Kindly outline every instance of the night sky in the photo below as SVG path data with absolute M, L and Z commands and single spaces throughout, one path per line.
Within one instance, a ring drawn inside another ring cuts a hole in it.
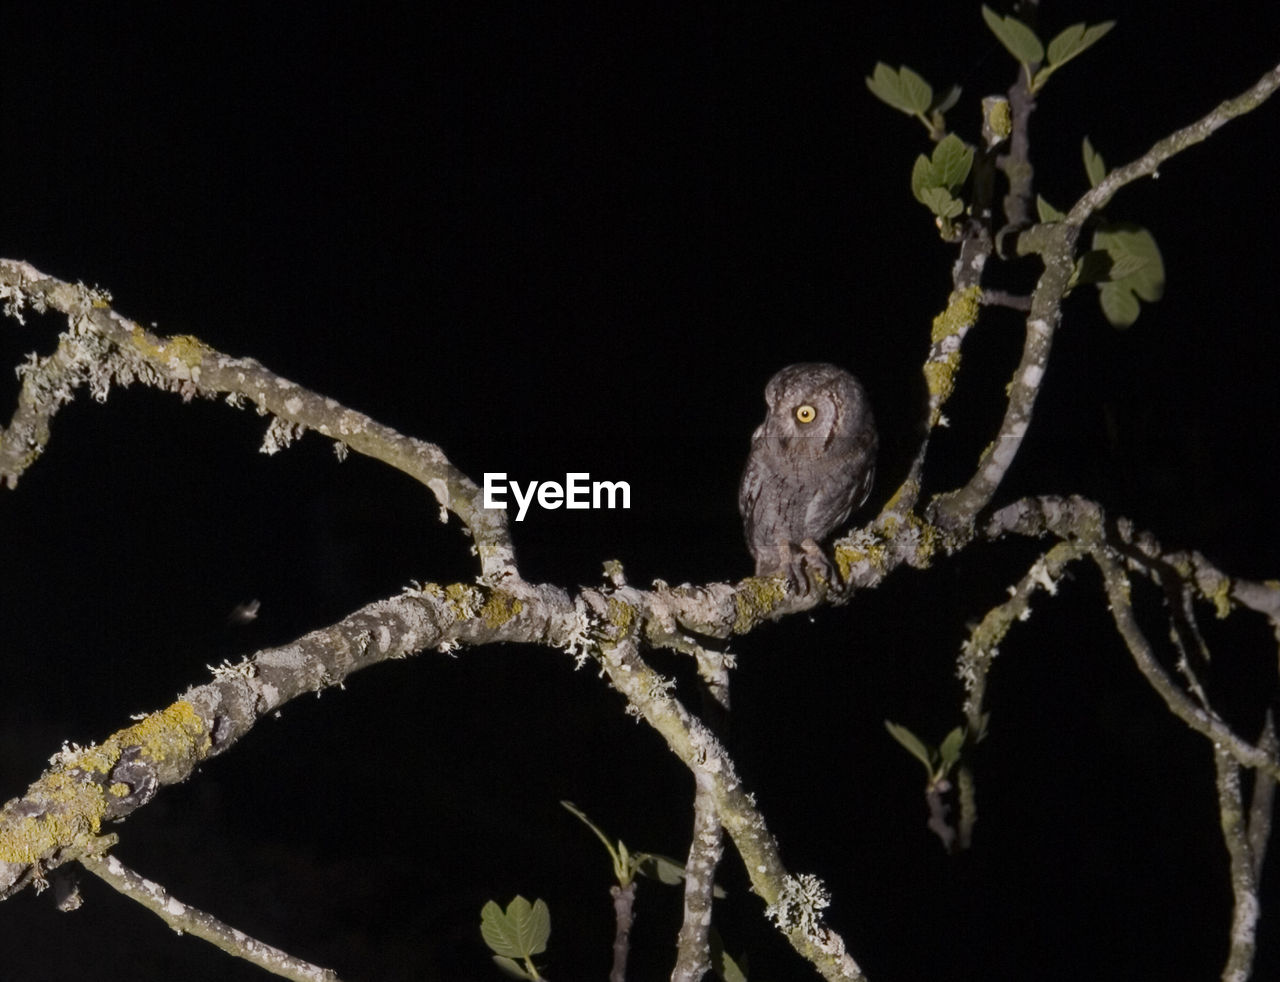
M 910 1 L 863 10 L 849 3 L 575 5 L 7 4 L 0 16 L 0 255 L 111 291 L 117 311 L 168 334 L 189 333 L 438 446 L 468 475 L 560 481 L 569 470 L 631 483 L 630 511 L 532 511 L 513 533 L 529 581 L 600 585 L 604 560 L 620 559 L 632 584 L 734 581 L 751 572 L 736 508 L 736 485 L 770 374 L 795 360 L 837 361 L 864 380 L 881 429 L 877 509 L 901 481 L 921 431 L 922 364 L 932 317 L 945 306 L 954 256 L 908 188 L 911 162 L 930 147 L 922 127 L 871 98 L 863 81 L 879 59 L 964 91 L 948 122 L 975 141 L 980 96 L 1007 89 L 1016 68 L 971 4 Z M 1012 540 L 897 574 L 845 607 L 819 610 L 736 638 L 732 750 L 793 871 L 820 874 L 835 896 L 829 915 L 872 980 L 1216 979 L 1225 959 L 1230 895 L 1207 744 L 1177 723 L 1141 679 L 1111 626 L 1097 574 L 1084 564 L 1005 643 L 990 687 L 991 733 L 975 759 L 980 816 L 972 851 L 947 857 L 926 829 L 921 770 L 884 732 L 890 718 L 936 741 L 962 718 L 953 662 L 968 629 L 1024 572 L 1036 548 Z M 123 861 L 239 928 L 355 980 L 497 979 L 477 927 L 486 899 L 546 898 L 554 926 L 544 968 L 555 982 L 607 976 L 612 928 L 609 858 L 558 801 L 570 798 L 627 847 L 681 856 L 688 845 L 692 781 L 602 679 L 555 649 L 497 646 L 382 664 L 262 722 L 237 746 L 115 828 Z M 290 640 L 415 581 L 472 582 L 477 572 L 456 519 L 442 526 L 430 493 L 401 474 L 309 435 L 275 457 L 257 452 L 267 422 L 256 414 L 133 387 L 99 405 L 84 394 L 56 418 L 47 454 L 0 498 L 0 799 L 21 794 L 64 741 L 98 741 L 209 677 L 205 666 Z M 1116 197 L 1107 214 L 1148 226 L 1163 249 L 1167 295 L 1125 332 L 1108 326 L 1089 287 L 1070 297 L 1031 432 L 996 504 L 1034 493 L 1086 494 L 1176 548 L 1197 548 L 1230 574 L 1280 577 L 1280 407 L 1275 155 L 1280 103 L 1274 100 Z M 1076 21 L 1118 20 L 1112 34 L 1049 82 L 1031 126 L 1038 191 L 1063 210 L 1088 187 L 1079 153 L 1085 135 L 1114 167 L 1249 86 L 1280 58 L 1280 4 L 1043 3 L 1043 38 Z M 73 915 L 28 891 L 0 906 L 5 979 L 267 979 L 91 881 Z M 997 311 L 968 336 L 960 387 L 929 461 L 931 492 L 963 482 L 996 429 L 1023 337 L 1018 317 Z M 1251 737 L 1275 695 L 1275 640 L 1257 616 L 1217 624 L 1202 610 L 1214 656 L 1208 684 L 1230 719 Z M 768 927 L 729 846 L 718 923 L 731 953 L 750 952 L 753 980 L 816 978 Z M 679 891 L 641 882 L 632 979 L 665 979 L 673 958 Z M 35 317 L 0 329 L 2 365 L 52 350 L 59 321 Z M 1275 859 L 1267 871 L 1256 980 L 1280 978 Z M 1156 590 L 1136 590 L 1153 641 L 1167 634 Z M 696 706 L 687 666 L 663 651 L 651 656 Z M 0 370 L 0 409 L 6 420 L 18 392 L 12 371 Z M 249 626 L 228 625 L 228 612 L 257 598 L 262 614 Z M 1025 286 L 1033 265 L 1000 274 Z

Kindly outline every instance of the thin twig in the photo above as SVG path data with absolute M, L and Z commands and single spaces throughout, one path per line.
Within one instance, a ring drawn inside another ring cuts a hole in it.
M 991 500 L 1016 456 L 1031 424 L 1035 404 L 1047 367 L 1054 334 L 1061 320 L 1061 303 L 1071 285 L 1077 241 L 1083 222 L 1111 199 L 1122 186 L 1155 172 L 1160 164 L 1204 139 L 1232 119 L 1263 104 L 1280 85 L 1280 65 L 1243 94 L 1221 104 L 1206 116 L 1155 144 L 1143 157 L 1111 172 L 1075 204 L 1063 221 L 1034 226 L 1019 237 L 1018 246 L 1020 253 L 1038 252 L 1045 265 L 1031 298 L 1022 357 L 1010 383 L 1006 411 L 995 439 L 982 453 L 973 477 L 964 488 L 938 496 L 930 505 L 929 516 L 947 531 L 968 525 Z
M 18 407 L 9 428 L 0 430 L 0 484 L 15 486 L 22 473 L 40 456 L 49 438 L 49 421 L 79 388 L 87 387 L 95 399 L 104 402 L 112 384 L 126 386 L 136 381 L 182 395 L 182 399 L 224 397 L 233 405 L 254 404 L 260 413 L 273 415 L 262 450 L 273 453 L 309 429 L 334 439 L 340 446 L 373 457 L 417 479 L 434 494 L 443 512 L 453 512 L 471 532 L 485 582 L 497 586 L 517 577 L 505 510 L 483 508 L 481 490 L 433 444 L 404 436 L 387 426 L 271 372 L 254 359 L 229 357 L 188 336 L 162 337 L 111 309 L 109 294 L 60 281 L 23 262 L 0 259 L 0 296 L 8 312 L 20 316 L 23 309 L 62 312 L 69 322 L 54 354 L 42 359 L 35 356 L 19 370 L 23 380 Z
M 985 288 L 980 296 L 980 303 L 985 306 L 996 306 L 1023 312 L 1030 311 L 1031 299 L 1028 295 L 1014 294 L 1008 291 L 995 289 Z
M 1108 172 L 1101 181 L 1082 196 L 1070 210 L 1064 222 L 1079 227 L 1090 216 L 1106 205 L 1122 187 L 1136 180 L 1156 174 L 1162 164 L 1177 154 L 1206 139 L 1231 120 L 1255 109 L 1272 96 L 1280 84 L 1280 64 L 1264 74 L 1249 90 L 1234 98 L 1224 101 L 1203 117 L 1154 144 L 1145 154 L 1128 164 Z
M 631 930 L 634 917 L 634 904 L 636 892 L 636 881 L 632 880 L 624 886 L 616 884 L 610 888 L 615 914 L 615 933 L 613 945 L 613 960 L 608 982 L 626 982 Z
M 1273 807 L 1277 782 L 1268 774 L 1258 770 L 1254 774 L 1248 824 L 1248 842 L 1253 865 L 1252 873 L 1255 880 L 1260 880 L 1272 826 Z M 1280 755 L 1280 742 L 1277 738 L 1272 711 L 1267 710 L 1263 730 L 1258 741 L 1259 748 L 1274 758 Z
M 695 767 L 692 771 L 695 783 L 693 826 L 690 846 L 685 865 L 683 918 L 677 939 L 677 959 L 671 976 L 672 982 L 697 982 L 712 970 L 710 940 L 716 871 L 723 856 L 724 836 L 715 804 L 714 789 L 709 775 Z M 727 730 L 730 706 L 730 669 L 734 661 L 732 656 L 698 645 L 696 649 L 696 664 L 702 689 L 704 718 L 709 728 L 723 738 Z
M 1223 982 L 1244 982 L 1251 977 L 1256 946 L 1256 930 L 1260 907 L 1258 897 L 1254 862 L 1249 844 L 1240 785 L 1239 766 L 1228 751 L 1219 747 L 1214 752 L 1220 823 L 1224 842 L 1228 852 L 1233 904 L 1228 957 L 1221 976 Z
M 707 774 L 721 824 L 733 840 L 755 892 L 767 903 L 777 925 L 798 953 L 810 961 L 826 980 L 852 982 L 865 978 L 840 936 L 824 922 L 820 914 L 830 900 L 813 876 L 792 876 L 783 865 L 776 841 L 738 776 L 732 761 L 716 737 L 671 694 L 669 681 L 660 677 L 639 656 L 635 640 L 625 637 L 601 639 L 597 650 L 599 662 L 615 688 L 628 699 L 631 706 L 663 737 L 671 751 L 692 770 Z
M 695 783 L 693 836 L 685 868 L 684 887 L 684 913 L 677 939 L 677 956 L 670 982 L 698 982 L 711 971 L 710 952 L 710 935 L 716 871 L 723 854 L 723 833 L 716 808 L 713 782 L 705 771 L 694 769 Z
M 159 884 L 144 878 L 124 865 L 113 855 L 102 856 L 86 854 L 78 859 L 84 867 L 124 895 L 152 911 L 177 932 L 201 938 L 232 955 L 254 964 L 275 975 L 298 982 L 340 982 L 336 972 L 301 960 L 229 926 L 209 914 L 181 902 Z

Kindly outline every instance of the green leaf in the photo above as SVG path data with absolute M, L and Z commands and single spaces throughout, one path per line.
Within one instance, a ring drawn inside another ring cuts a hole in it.
M 577 817 L 594 832 L 609 852 L 614 869 L 615 877 L 624 888 L 631 880 L 631 871 L 628 866 L 627 859 L 627 851 L 624 843 L 619 840 L 616 848 L 599 827 L 594 824 L 586 815 L 571 802 L 567 800 L 561 800 L 561 805 Z
M 961 749 L 965 741 L 965 730 L 958 726 L 948 733 L 939 748 L 939 756 L 944 773 L 949 772 L 959 759 Z
M 944 114 L 956 105 L 961 97 L 962 91 L 961 86 L 953 84 L 944 96 L 935 104 L 931 106 L 931 111 L 940 114 Z
M 913 166 L 911 184 L 914 196 L 940 217 L 954 218 L 964 210 L 963 202 L 955 198 L 952 192 L 963 184 L 972 168 L 973 150 L 952 133 L 940 141 L 935 148 L 931 158 L 920 155 Z
M 638 853 L 633 856 L 637 873 L 670 885 L 680 884 L 684 879 L 685 871 L 683 863 L 670 857 L 659 854 L 647 853 Z M 722 899 L 728 895 L 722 887 L 715 885 L 712 892 L 715 897 Z
M 577 817 L 593 831 L 611 853 L 614 851 L 612 843 L 605 835 L 602 830 L 591 821 L 582 810 L 579 809 L 573 802 L 566 800 L 561 800 L 561 805 Z
M 969 147 L 957 136 L 950 134 L 941 140 L 934 149 L 931 162 L 933 171 L 938 178 L 934 183 L 938 186 L 954 189 L 963 184 L 971 170 L 973 159 L 973 149 Z
M 741 968 L 724 950 L 723 940 L 716 928 L 711 926 L 708 936 L 710 961 L 717 978 L 724 982 L 748 982 L 748 977 L 746 973 L 746 956 L 743 956 Z
M 1093 147 L 1087 136 L 1083 139 L 1082 152 L 1085 169 L 1092 188 L 1096 187 L 1098 183 L 1102 181 L 1107 172 L 1103 158 Z
M 685 872 L 683 864 L 669 857 L 657 854 L 645 853 L 637 855 L 637 869 L 642 874 L 663 883 L 670 885 L 678 884 L 683 881 Z
M 934 753 L 907 728 L 898 724 L 885 720 L 886 727 L 891 736 L 924 765 L 930 778 L 932 778 L 934 769 Z
M 1125 255 L 1116 260 L 1109 271 L 1109 280 L 1118 281 L 1135 276 L 1152 262 L 1146 257 L 1132 255 Z
M 1036 203 L 1037 211 L 1040 221 L 1046 223 L 1060 221 L 1066 217 L 1066 214 L 1054 207 L 1041 196 L 1037 195 Z
M 1084 22 L 1072 25 L 1062 31 L 1049 43 L 1047 56 L 1049 64 L 1055 68 L 1059 67 L 1080 54 L 1099 40 L 1115 26 L 1115 21 L 1108 21 L 1095 25 L 1086 27 Z
M 1132 223 L 1120 223 L 1098 228 L 1093 237 L 1093 248 L 1105 250 L 1113 259 L 1112 282 L 1125 282 L 1143 301 L 1154 302 L 1162 298 L 1165 278 L 1162 256 L 1153 236 L 1147 229 Z
M 503 973 L 509 977 L 524 980 L 531 980 L 533 977 L 525 969 L 522 965 L 512 959 L 497 955 L 493 955 L 493 960 L 497 966 Z
M 495 901 L 489 901 L 482 909 L 481 934 L 487 946 L 498 955 L 514 959 L 523 959 L 545 951 L 550 932 L 550 915 L 546 903 L 540 899 L 531 904 L 522 896 L 517 895 L 504 912 Z
M 1010 16 L 1003 17 L 984 5 L 982 9 L 982 15 L 989 28 L 1006 49 L 1023 65 L 1030 65 L 1042 61 L 1044 57 L 1044 48 L 1042 43 L 1033 31 L 1025 24 Z
M 718 978 L 724 982 L 748 982 L 748 977 L 743 969 L 723 950 L 712 954 L 712 966 Z
M 920 200 L 937 216 L 943 218 L 955 218 L 963 212 L 963 202 L 955 198 L 945 189 L 935 187 L 926 189 L 920 196 Z
M 1113 283 L 1104 283 L 1099 286 L 1099 298 L 1102 311 L 1107 320 L 1116 328 L 1127 328 L 1135 322 L 1140 313 L 1140 303 L 1131 291 L 1124 289 Z
M 1099 298 L 1104 315 L 1113 326 L 1122 328 L 1130 326 L 1140 314 L 1140 301 L 1155 302 L 1163 296 L 1165 277 L 1162 257 L 1153 235 L 1146 229 L 1131 222 L 1098 227 L 1093 236 L 1093 249 L 1106 253 L 1109 263 L 1106 281 L 1099 284 Z
M 911 177 L 911 187 L 913 195 L 919 200 L 923 200 L 922 196 L 925 190 L 931 186 L 932 177 L 931 172 L 931 163 L 928 157 L 922 154 L 917 157 L 913 167 Z
M 1087 251 L 1077 260 L 1072 278 L 1073 284 L 1101 283 L 1109 281 L 1113 261 L 1110 255 L 1101 249 Z
M 872 94 L 894 108 L 909 115 L 920 115 L 930 108 L 932 101 L 932 88 L 920 75 L 904 65 L 896 70 L 879 61 L 873 69 L 873 75 L 866 78 L 866 83 Z

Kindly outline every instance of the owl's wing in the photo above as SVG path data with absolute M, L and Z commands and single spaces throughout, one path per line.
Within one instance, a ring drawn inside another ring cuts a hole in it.
M 876 441 L 875 433 L 871 431 L 860 434 L 851 448 L 815 487 L 812 495 L 804 504 L 805 528 L 816 541 L 823 541 L 842 526 L 853 512 L 862 506 L 869 496 L 874 481 Z
M 875 477 L 878 446 L 878 437 L 877 432 L 868 414 L 865 425 L 857 437 L 850 455 L 852 492 L 850 498 L 850 512 L 858 510 L 865 503 L 871 492 Z
M 756 450 L 756 441 L 753 440 L 752 450 L 748 457 L 740 483 L 738 499 L 739 510 L 747 532 L 748 541 L 750 537 L 751 516 L 755 513 L 757 503 L 766 481 L 766 468 L 761 459 L 761 455 Z

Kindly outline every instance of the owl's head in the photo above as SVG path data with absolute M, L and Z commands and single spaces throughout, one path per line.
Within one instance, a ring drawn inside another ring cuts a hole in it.
M 766 386 L 765 396 L 769 411 L 762 428 L 765 438 L 793 457 L 820 458 L 833 454 L 845 454 L 870 424 L 870 408 L 864 389 L 854 376 L 835 365 L 824 363 L 801 363 L 788 366 L 774 375 Z

